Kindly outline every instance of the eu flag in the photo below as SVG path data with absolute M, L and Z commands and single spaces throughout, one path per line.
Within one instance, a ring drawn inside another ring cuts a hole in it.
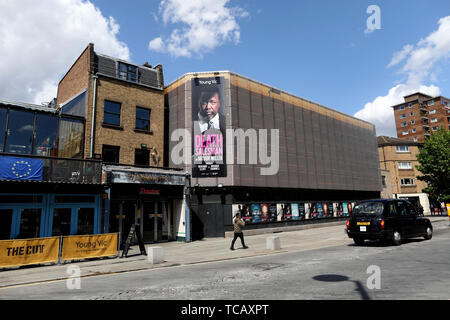
M 31 180 L 40 181 L 42 180 L 43 168 L 44 160 L 39 159 L 25 158 L 14 157 L 4 156 L 0 156 L 0 179 L 13 180 Z

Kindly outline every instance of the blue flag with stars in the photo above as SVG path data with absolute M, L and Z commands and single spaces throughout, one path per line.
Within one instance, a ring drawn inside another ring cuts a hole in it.
M 0 179 L 9 180 L 31 180 L 40 181 L 42 180 L 44 160 L 39 159 L 25 158 L 14 157 L 4 156 L 0 156 Z

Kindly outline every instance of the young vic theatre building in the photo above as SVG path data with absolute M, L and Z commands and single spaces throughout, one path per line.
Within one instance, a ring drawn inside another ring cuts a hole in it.
M 190 182 L 192 239 L 222 236 L 232 229 L 232 216 L 239 211 L 246 223 L 246 229 L 287 226 L 304 223 L 308 220 L 336 219 L 350 214 L 356 201 L 380 197 L 381 183 L 375 127 L 371 124 L 231 72 L 187 73 L 165 88 L 165 103 L 168 110 L 168 159 L 170 167 L 177 167 L 191 174 Z

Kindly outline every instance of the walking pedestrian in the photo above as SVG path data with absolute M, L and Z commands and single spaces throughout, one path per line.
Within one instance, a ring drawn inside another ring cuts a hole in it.
M 244 249 L 247 249 L 248 248 L 245 244 L 242 228 L 243 229 L 245 225 L 245 223 L 241 218 L 239 211 L 238 213 L 236 213 L 233 223 L 234 225 L 234 237 L 231 244 L 230 250 L 234 250 L 234 244 L 237 238 L 239 237 L 241 240 L 242 245 Z

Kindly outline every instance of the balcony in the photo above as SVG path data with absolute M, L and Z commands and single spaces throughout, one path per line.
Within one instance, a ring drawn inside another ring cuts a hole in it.
M 3 168 L 0 172 L 0 180 L 17 181 L 32 181 L 54 183 L 93 184 L 102 184 L 102 162 L 99 160 L 91 160 L 34 156 L 22 154 L 0 153 L 0 159 Z

